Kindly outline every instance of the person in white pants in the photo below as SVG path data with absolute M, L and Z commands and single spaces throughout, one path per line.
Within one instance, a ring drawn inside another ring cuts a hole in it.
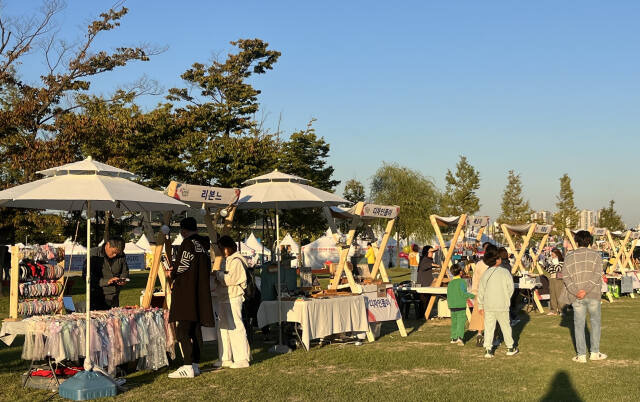
M 225 270 L 215 272 L 215 287 L 213 291 L 214 301 L 214 308 L 217 318 L 216 326 L 218 339 L 219 360 L 215 362 L 213 366 L 220 367 L 243 368 L 249 367 L 250 349 L 245 328 L 242 319 L 242 307 L 247 279 L 245 269 L 247 262 L 237 249 L 237 245 L 231 237 L 223 236 L 217 241 L 226 259 Z

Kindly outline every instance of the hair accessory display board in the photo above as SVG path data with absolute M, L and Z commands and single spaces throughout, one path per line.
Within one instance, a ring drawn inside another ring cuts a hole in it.
M 64 255 L 60 259 L 55 253 L 56 249 L 46 246 L 27 247 L 11 246 L 10 286 L 9 320 L 18 320 L 19 316 L 26 317 L 36 315 L 57 314 L 63 311 L 62 293 L 64 288 L 63 284 L 58 280 L 64 276 L 64 266 L 50 264 L 49 261 L 64 260 Z
M 346 276 L 352 293 L 357 294 L 363 293 L 363 287 L 356 283 L 353 274 L 352 268 L 347 262 L 348 255 L 356 235 L 356 231 L 362 223 L 376 219 L 388 219 L 380 245 L 374 248 L 375 260 L 371 271 L 366 279 L 375 280 L 379 274 L 384 284 L 390 283 L 388 274 L 382 261 L 385 250 L 400 210 L 399 206 L 390 206 L 370 204 L 359 202 L 353 208 L 346 210 L 335 207 L 329 208 L 325 206 L 324 211 L 331 228 L 332 234 L 340 249 L 340 260 L 328 289 L 337 289 L 343 272 Z M 397 310 L 397 303 L 393 292 L 388 292 L 387 287 L 382 284 L 382 294 L 380 298 L 384 300 L 383 304 L 385 308 L 395 309 L 395 313 L 387 316 L 395 320 L 402 337 L 406 337 L 407 333 L 402 318 Z M 349 229 L 345 242 L 341 243 L 333 217 L 350 222 Z M 370 342 L 374 340 L 372 331 L 368 331 L 367 336 Z M 369 294 L 366 300 L 378 300 Z M 371 322 L 379 322 L 376 318 Z M 387 302 L 387 296 L 392 299 Z
M 463 227 L 466 223 L 467 215 L 463 214 L 456 217 L 443 217 L 436 215 L 430 215 L 430 221 L 434 229 L 442 250 L 446 252 L 439 274 L 432 286 L 435 287 L 440 287 L 446 274 L 451 264 L 454 251 L 458 240 L 462 232 Z M 456 227 L 455 231 L 448 248 L 447 247 L 441 231 L 440 227 Z M 428 320 L 436 299 L 437 295 L 431 295 L 425 313 L 425 318 Z

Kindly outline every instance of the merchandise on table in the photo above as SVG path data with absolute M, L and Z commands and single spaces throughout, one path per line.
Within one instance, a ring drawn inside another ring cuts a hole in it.
M 174 337 L 168 322 L 168 311 L 160 309 L 116 308 L 107 311 L 92 312 L 90 349 L 92 362 L 106 369 L 110 373 L 114 373 L 117 365 L 138 360 L 138 370 L 151 369 L 155 370 L 168 365 L 167 352 L 171 358 L 175 358 Z M 36 316 L 22 320 L 26 325 L 25 341 L 22 356 L 24 360 L 43 360 L 49 357 L 58 363 L 64 360 L 77 361 L 79 357 L 85 357 L 85 314 L 74 314 L 50 316 Z

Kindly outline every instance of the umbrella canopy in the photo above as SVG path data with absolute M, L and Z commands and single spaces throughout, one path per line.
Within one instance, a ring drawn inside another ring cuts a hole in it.
M 91 210 L 130 211 L 181 211 L 187 208 L 186 204 L 165 195 L 159 191 L 153 190 L 129 180 L 134 175 L 129 172 L 94 161 L 90 157 L 85 160 L 37 172 L 46 176 L 45 178 L 11 188 L 0 192 L 0 207 L 9 207 L 74 211 L 86 209 L 86 202 L 91 200 Z
M 350 202 L 337 195 L 326 191 L 315 188 L 309 185 L 310 181 L 297 176 L 286 174 L 275 170 L 273 172 L 243 182 L 246 186 L 241 189 L 241 196 L 239 200 L 238 207 L 244 209 L 284 209 L 311 208 L 325 206 L 335 206 L 348 203 Z
M 102 210 L 119 211 L 184 211 L 188 206 L 181 202 L 156 191 L 130 181 L 134 174 L 96 161 L 89 157 L 85 160 L 37 172 L 47 177 L 43 179 L 0 191 L 0 207 L 8 207 L 63 210 L 88 210 L 87 217 L 91 211 Z M 86 321 L 90 322 L 90 246 L 87 250 L 86 301 Z M 90 351 L 90 326 L 86 325 L 85 350 Z M 87 222 L 87 245 L 91 244 L 90 239 L 91 227 L 89 218 Z M 89 352 L 85 362 L 85 369 L 92 369 L 91 356 Z

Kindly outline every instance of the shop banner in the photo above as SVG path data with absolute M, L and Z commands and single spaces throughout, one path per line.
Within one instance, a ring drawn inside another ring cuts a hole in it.
M 368 292 L 365 286 L 365 291 L 363 294 L 367 311 L 368 322 L 372 322 L 395 321 L 401 318 L 401 316 L 396 298 L 392 288 L 387 288 L 386 291 L 383 290 L 380 295 L 377 290 L 369 291 Z

